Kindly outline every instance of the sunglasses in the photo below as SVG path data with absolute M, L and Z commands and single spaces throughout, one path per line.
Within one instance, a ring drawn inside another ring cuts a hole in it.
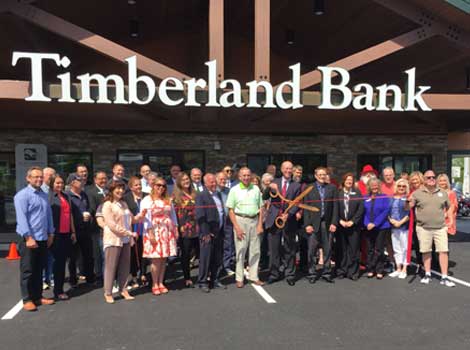
M 233 173 L 233 170 L 229 169 L 226 169 L 225 172 L 229 173 Z
M 398 185 L 397 188 L 406 188 L 406 186 L 404 185 Z
M 156 187 L 161 187 L 166 188 L 166 184 L 155 184 Z
M 429 180 L 432 179 L 436 179 L 436 176 L 426 176 L 425 178 Z

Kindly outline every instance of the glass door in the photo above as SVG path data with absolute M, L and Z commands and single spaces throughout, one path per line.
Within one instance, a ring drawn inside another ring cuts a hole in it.
M 468 151 L 466 152 L 450 152 L 449 156 L 450 166 L 450 171 L 449 171 L 453 188 L 460 192 L 464 194 L 470 193 L 470 152 Z

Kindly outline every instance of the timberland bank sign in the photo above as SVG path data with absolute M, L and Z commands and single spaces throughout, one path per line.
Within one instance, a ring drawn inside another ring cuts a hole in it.
M 138 75 L 136 55 L 125 59 L 128 67 L 127 90 L 124 77 L 114 74 L 104 76 L 98 73 L 91 74 L 87 73 L 75 77 L 80 83 L 80 99 L 72 98 L 71 88 L 72 84 L 70 72 L 65 72 L 56 76 L 60 80 L 61 96 L 57 101 L 64 103 L 134 104 L 143 105 L 151 103 L 156 96 L 166 106 L 207 107 L 228 108 L 232 107 L 296 109 L 304 107 L 301 101 L 300 76 L 301 68 L 300 63 L 290 66 L 291 80 L 286 81 L 274 88 L 268 81 L 252 81 L 245 83 L 249 98 L 243 100 L 242 84 L 233 78 L 217 82 L 217 64 L 215 60 L 207 62 L 208 80 L 194 78 L 183 81 L 175 77 L 167 77 L 157 86 L 151 77 L 144 75 Z M 318 68 L 322 75 L 321 88 L 321 102 L 317 108 L 327 110 L 339 110 L 351 107 L 357 110 L 378 111 L 432 111 L 423 98 L 423 93 L 430 90 L 430 86 L 416 86 L 416 69 L 412 68 L 404 72 L 407 80 L 404 99 L 402 90 L 398 85 L 386 84 L 375 87 L 366 83 L 361 83 L 349 88 L 350 76 L 348 71 L 340 67 L 320 66 Z M 67 68 L 71 63 L 69 58 L 56 53 L 43 53 L 13 52 L 12 65 L 16 66 L 19 60 L 29 60 L 31 67 L 31 94 L 24 100 L 29 101 L 49 102 L 53 100 L 44 95 L 43 76 L 43 62 L 52 61 L 60 68 Z M 92 84 L 98 85 L 98 94 L 96 98 L 92 98 Z M 115 96 L 111 100 L 108 94 L 108 88 L 111 84 L 115 90 Z M 207 91 L 207 98 L 198 99 L 197 91 Z M 260 101 L 260 91 L 264 92 L 263 101 Z

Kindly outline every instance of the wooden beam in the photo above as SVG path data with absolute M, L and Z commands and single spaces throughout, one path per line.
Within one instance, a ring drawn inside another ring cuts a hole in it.
M 431 108 L 435 110 L 470 110 L 470 94 L 423 94 L 423 98 L 427 105 Z
M 431 30 L 427 28 L 419 28 L 391 39 L 384 42 L 361 51 L 335 62 L 328 64 L 331 68 L 331 66 L 343 68 L 347 70 L 351 70 L 367 64 L 377 60 L 432 37 L 435 33 Z M 320 83 L 322 79 L 320 71 L 314 70 L 301 76 L 300 83 L 301 90 L 309 87 L 314 86 Z
M 121 62 L 125 62 L 124 60 L 132 56 L 137 56 L 137 68 L 142 71 L 156 78 L 163 79 L 170 77 L 174 77 L 178 79 L 185 80 L 190 79 L 189 76 L 151 59 L 136 52 L 102 37 L 71 23 L 49 13 L 33 6 L 17 2 L 10 3 L 9 11 L 18 16 L 45 29 L 55 33 Z
M 470 50 L 470 33 L 452 23 L 447 22 L 435 14 L 429 13 L 426 9 L 420 8 L 414 5 L 408 0 L 404 1 L 400 0 L 374 0 L 375 2 L 392 11 L 424 27 L 431 28 L 439 35 L 443 36 L 449 40 L 466 49 L 466 50 Z
M 217 79 L 219 83 L 224 79 L 224 0 L 210 0 L 209 7 L 209 60 L 217 60 Z
M 30 82 L 26 81 L 1 80 L 0 80 L 0 99 L 21 99 L 23 100 L 30 95 Z
M 270 79 L 270 0 L 255 0 L 255 75 L 254 79 L 258 81 L 264 80 L 269 81 Z

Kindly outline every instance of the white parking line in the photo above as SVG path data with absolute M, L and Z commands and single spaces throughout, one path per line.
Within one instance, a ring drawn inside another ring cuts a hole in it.
M 1 320 L 10 320 L 12 319 L 22 310 L 23 306 L 23 300 L 20 300 L 17 304 L 2 317 Z
M 251 283 L 252 286 L 264 300 L 268 303 L 277 303 L 276 300 L 271 297 L 262 286 L 254 285 L 256 284 Z M 249 275 L 247 271 L 244 271 L 245 276 L 247 279 Z
M 452 281 L 456 283 L 460 284 L 467 287 L 470 287 L 470 283 L 453 277 L 452 276 L 448 276 L 447 278 Z M 432 270 L 431 269 L 432 274 L 434 274 L 440 277 L 442 277 L 442 274 L 436 271 Z M 412 262 L 410 264 L 414 266 L 418 266 L 416 263 Z

